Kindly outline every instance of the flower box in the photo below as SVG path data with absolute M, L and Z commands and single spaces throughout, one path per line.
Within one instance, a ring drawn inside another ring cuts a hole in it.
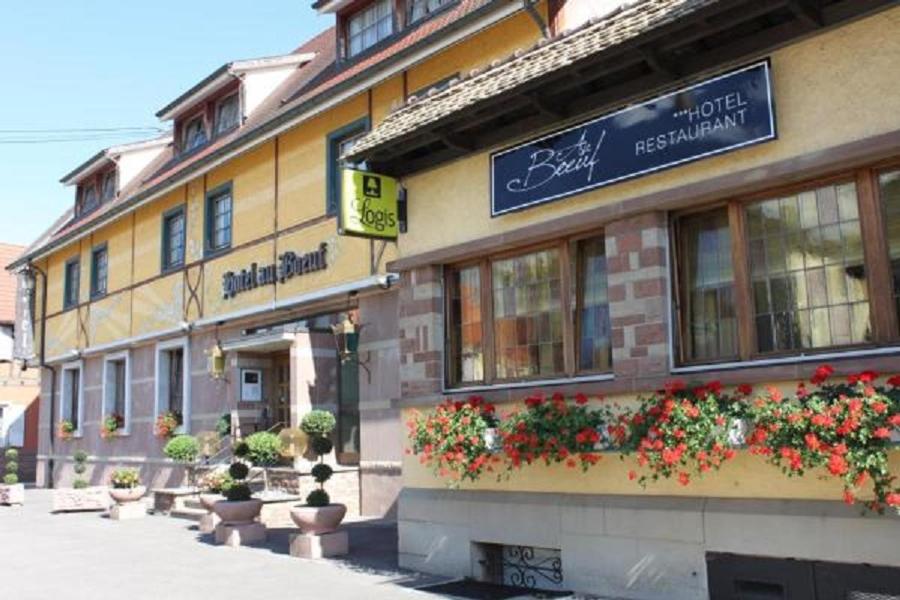
M 20 483 L 10 485 L 4 484 L 0 484 L 0 505 L 24 505 L 24 485 Z
M 108 510 L 112 503 L 109 493 L 109 488 L 105 486 L 98 486 L 79 489 L 69 488 L 54 489 L 52 504 L 52 512 L 101 511 Z

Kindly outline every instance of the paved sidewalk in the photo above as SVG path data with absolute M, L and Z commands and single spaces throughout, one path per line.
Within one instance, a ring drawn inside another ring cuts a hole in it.
M 263 598 L 270 600 L 304 599 L 317 600 L 434 600 L 439 597 L 411 589 L 437 581 L 396 568 L 396 528 L 390 523 L 376 522 L 349 523 L 352 555 L 345 561 L 307 561 L 288 556 L 288 536 L 293 530 L 271 530 L 269 542 L 263 547 L 226 548 L 212 545 L 209 536 L 201 536 L 190 521 L 151 515 L 142 520 L 115 522 L 97 513 L 49 514 L 51 491 L 27 490 L 25 508 L 0 507 L 0 600 L 145 600 L 253 600 Z

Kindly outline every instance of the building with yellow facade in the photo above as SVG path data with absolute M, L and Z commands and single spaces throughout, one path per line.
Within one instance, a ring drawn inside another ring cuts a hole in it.
M 182 471 L 164 457 L 153 424 L 170 412 L 184 432 L 211 431 L 226 413 L 242 431 L 294 426 L 310 408 L 326 408 L 338 416 L 334 455 L 341 500 L 366 515 L 398 514 L 401 565 L 437 574 L 627 598 L 892 597 L 900 594 L 900 518 L 868 515 L 840 504 L 841 484 L 812 477 L 788 479 L 747 451 L 687 488 L 669 479 L 641 488 L 629 476 L 637 463 L 608 456 L 589 472 L 534 464 L 499 480 L 491 476 L 452 487 L 413 456 L 403 423 L 443 402 L 477 394 L 506 414 L 535 393 L 603 397 L 627 405 L 676 378 L 793 390 L 821 362 L 830 362 L 840 376 L 866 369 L 895 373 L 900 353 L 900 227 L 898 98 L 900 9 L 890 1 L 572 0 L 317 0 L 315 10 L 335 15 L 336 26 L 284 56 L 228 62 L 157 113 L 173 126 L 172 136 L 104 150 L 63 178 L 75 190 L 74 210 L 12 265 L 34 277 L 34 362 L 43 367 L 38 480 L 50 485 L 71 481 L 73 452 L 86 449 L 95 483 L 120 463 L 139 466 L 156 488 L 180 484 Z M 347 167 L 395 177 L 402 206 L 397 241 L 344 236 L 343 170 Z M 122 417 L 119 435 L 101 440 L 100 425 L 110 414 Z M 301 460 L 285 476 L 301 488 L 313 484 Z M 335 325 L 358 336 L 358 349 L 335 335 Z

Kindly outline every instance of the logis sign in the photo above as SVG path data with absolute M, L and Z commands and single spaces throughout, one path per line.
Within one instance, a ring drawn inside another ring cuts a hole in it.
M 770 62 L 764 60 L 576 126 L 492 155 L 492 217 L 552 201 L 689 162 L 775 139 L 777 135 L 772 95 Z
M 400 221 L 398 198 L 399 187 L 396 180 L 390 177 L 351 169 L 344 169 L 342 173 L 342 188 L 338 230 L 339 234 L 359 237 L 394 240 L 398 237 Z
M 321 243 L 317 250 L 300 254 L 290 251 L 279 256 L 276 263 L 265 265 L 260 265 L 254 262 L 248 267 L 238 272 L 230 271 L 223 274 L 222 290 L 224 299 L 231 299 L 243 292 L 248 291 L 267 285 L 282 284 L 296 276 L 327 269 L 327 255 L 328 247 L 326 243 Z

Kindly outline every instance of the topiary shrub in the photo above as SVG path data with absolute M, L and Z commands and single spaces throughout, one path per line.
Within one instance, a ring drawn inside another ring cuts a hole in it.
M 19 457 L 19 453 L 17 449 L 13 448 L 10 448 L 5 451 L 5 458 L 9 461 L 16 461 Z
M 279 436 L 270 432 L 257 432 L 247 437 L 244 441 L 247 446 L 247 458 L 255 465 L 264 467 L 273 465 L 278 463 L 281 458 L 282 442 Z
M 73 468 L 74 472 L 79 476 L 74 481 L 72 486 L 76 489 L 83 489 L 88 487 L 88 482 L 80 477 L 82 475 L 86 472 L 87 468 L 85 463 L 86 463 L 88 456 L 86 452 L 82 450 L 78 450 L 73 455 L 73 457 L 75 464 Z
M 333 444 L 329 438 L 321 437 L 316 437 L 311 440 L 310 447 L 312 449 L 313 453 L 320 456 L 329 454 L 333 448 Z
M 311 437 L 326 437 L 334 430 L 336 423 L 335 418 L 330 412 L 323 410 L 313 410 L 305 415 L 300 426 L 301 430 Z
M 237 480 L 243 480 L 248 476 L 249 472 L 249 468 L 246 464 L 239 462 L 235 462 L 230 465 L 229 470 L 229 474 L 232 479 Z
M 224 413 L 218 420 L 216 424 L 216 431 L 221 439 L 231 434 L 231 415 L 228 413 Z
M 17 460 L 19 456 L 18 450 L 11 448 L 5 451 L 6 462 L 5 467 L 5 474 L 3 478 L 4 485 L 14 485 L 19 482 L 18 473 L 19 464 Z
M 178 435 L 170 440 L 165 446 L 163 450 L 164 454 L 169 458 L 175 461 L 185 463 L 192 463 L 196 461 L 200 453 L 200 446 L 199 442 L 195 437 L 188 435 Z
M 307 504 L 312 507 L 322 507 L 330 505 L 330 498 L 327 492 L 324 489 L 320 488 L 312 491 L 307 495 L 306 500 Z
M 311 473 L 318 484 L 319 483 L 323 483 L 329 480 L 333 474 L 333 470 L 331 466 L 323 463 L 318 463 L 312 468 Z
M 245 441 L 241 440 L 234 447 L 233 452 L 234 456 L 241 458 L 246 458 L 249 454 L 249 446 Z
M 82 479 L 76 479 L 73 483 L 73 488 L 76 489 L 84 489 L 88 487 L 88 482 Z
M 248 484 L 241 482 L 231 483 L 231 485 L 222 491 L 227 500 L 233 502 L 240 502 L 250 500 L 252 497 L 252 491 Z

